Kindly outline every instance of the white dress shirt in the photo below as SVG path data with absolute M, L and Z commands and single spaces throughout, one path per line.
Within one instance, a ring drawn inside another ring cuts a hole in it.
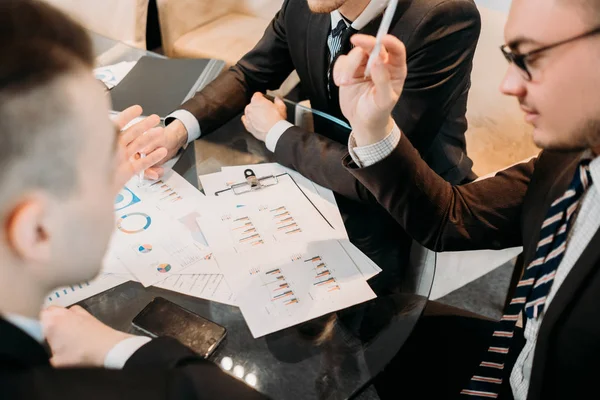
M 557 269 L 555 278 L 547 298 L 544 310 L 536 319 L 529 319 L 526 324 L 524 334 L 526 342 L 511 372 L 510 381 L 512 391 L 515 400 L 526 400 L 531 376 L 535 348 L 540 327 L 545 313 L 563 282 L 591 240 L 600 227 L 600 184 L 594 184 L 600 181 L 600 157 L 596 157 L 590 164 L 590 172 L 592 176 L 592 184 L 582 198 L 579 210 L 568 238 L 566 250 L 563 258 Z M 393 147 L 391 147 L 394 131 L 401 132 L 396 125 L 391 134 L 381 141 L 369 146 L 357 147 L 352 134 L 349 141 L 349 151 L 352 158 L 359 167 L 366 167 L 384 159 L 392 152 L 399 142 L 399 136 Z M 589 153 L 583 156 L 589 158 Z
M 186 128 L 188 135 L 188 144 L 201 136 L 201 128 L 196 118 L 189 111 L 180 109 L 167 116 L 167 118 L 174 118 L 180 120 Z M 363 11 L 350 26 L 358 31 L 364 28 L 370 22 L 383 12 L 388 2 L 371 1 Z M 294 125 L 286 121 L 280 121 L 269 130 L 264 143 L 269 151 L 274 152 L 277 143 L 279 139 L 288 129 Z M 340 20 L 344 20 L 339 11 L 336 10 L 331 13 L 331 26 L 336 27 Z
M 122 369 L 129 358 L 140 348 L 152 339 L 142 336 L 136 336 L 125 339 L 114 346 L 107 354 L 104 361 L 104 367 L 111 369 Z M 45 340 L 41 324 L 38 320 L 13 314 L 7 314 L 2 317 L 7 321 L 23 331 L 39 343 L 42 344 Z

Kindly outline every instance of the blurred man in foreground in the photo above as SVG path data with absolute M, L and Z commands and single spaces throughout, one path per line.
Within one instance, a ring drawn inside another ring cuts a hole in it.
M 53 288 L 91 279 L 97 274 L 113 227 L 114 196 L 131 176 L 162 159 L 168 153 L 163 147 L 150 152 L 144 147 L 162 133 L 160 128 L 153 128 L 160 120 L 154 115 L 121 132 L 121 128 L 142 113 L 139 107 L 130 108 L 120 115 L 115 124 L 108 119 L 109 100 L 91 73 L 94 60 L 90 41 L 83 29 L 58 11 L 43 3 L 29 0 L 5 0 L 0 3 L 0 44 L 6 55 L 0 62 L 0 149 L 2 191 L 0 195 L 1 224 L 0 243 L 0 381 L 0 399 L 168 399 L 263 398 L 260 394 L 222 371 L 172 338 L 149 339 L 118 332 L 106 326 L 78 306 L 70 310 L 53 308 L 43 312 L 41 324 L 37 319 L 46 294 Z M 53 353 L 48 355 L 42 346 L 45 338 Z M 147 158 L 134 157 L 138 152 L 147 152 Z

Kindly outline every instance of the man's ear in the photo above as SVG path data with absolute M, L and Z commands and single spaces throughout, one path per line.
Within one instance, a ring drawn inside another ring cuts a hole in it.
M 50 230 L 48 225 L 50 220 L 49 213 L 49 202 L 47 197 L 42 194 L 30 194 L 18 202 L 8 213 L 5 226 L 5 233 L 8 247 L 11 249 L 15 257 L 28 262 L 39 263 L 46 263 L 51 257 Z

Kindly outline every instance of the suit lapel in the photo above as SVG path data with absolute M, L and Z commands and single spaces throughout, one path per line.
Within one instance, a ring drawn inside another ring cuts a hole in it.
M 306 56 L 311 84 L 320 99 L 327 100 L 327 68 L 328 64 L 327 59 L 327 38 L 329 34 L 331 26 L 331 18 L 329 14 L 321 14 L 311 13 L 308 25 L 307 36 Z M 317 105 L 312 106 L 317 108 Z
M 600 259 L 600 229 L 595 234 L 556 293 L 542 321 L 536 344 L 533 365 L 530 389 L 530 393 L 541 393 L 541 389 L 544 384 L 543 380 L 546 364 L 546 358 L 550 350 L 549 347 L 551 337 L 551 333 L 566 309 L 576 296 L 580 289 L 591 275 L 596 272 L 597 266 Z
M 41 365 L 49 365 L 49 355 L 39 343 L 20 329 L 0 317 L 0 336 L 3 340 L 0 340 L 0 365 L 4 364 L 12 368 L 17 366 L 22 368 L 25 367 Z

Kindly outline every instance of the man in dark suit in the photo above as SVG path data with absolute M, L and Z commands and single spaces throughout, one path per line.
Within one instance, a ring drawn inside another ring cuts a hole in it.
M 371 0 L 286 0 L 258 44 L 235 65 L 172 114 L 161 145 L 169 149 L 169 157 L 175 154 L 180 147 L 202 135 L 207 135 L 245 109 L 244 124 L 255 137 L 264 141 L 279 163 L 293 168 L 315 182 L 331 189 L 335 192 L 351 240 L 386 271 L 377 279 L 389 280 L 387 273 L 396 273 L 406 254 L 398 248 L 404 233 L 378 206 L 358 204 L 370 201 L 371 197 L 361 184 L 342 168 L 338 162 L 345 152 L 349 131 L 316 127 L 317 135 L 285 122 L 285 108 L 280 100 L 272 103 L 262 95 L 267 89 L 277 89 L 294 69 L 298 72 L 302 88 L 314 108 L 342 119 L 336 87 L 331 78 L 331 69 L 336 57 L 350 50 L 349 37 L 356 32 L 373 34 L 378 30 L 387 1 Z M 467 156 L 464 133 L 467 127 L 465 116 L 472 61 L 480 30 L 479 15 L 473 0 L 404 0 L 399 2 L 390 30 L 391 34 L 399 38 L 407 44 L 410 66 L 404 95 L 394 108 L 393 117 L 431 167 L 446 180 L 455 183 L 472 180 L 471 161 Z
M 385 49 L 373 71 L 372 80 L 364 81 L 361 70 L 375 41 L 373 37 L 359 36 L 353 38 L 356 49 L 338 61 L 334 75 L 340 87 L 341 108 L 353 127 L 353 136 L 344 164 L 415 239 L 435 251 L 508 248 L 523 245 L 525 262 L 521 278 L 501 320 L 497 322 L 449 315 L 423 318 L 409 340 L 379 381 L 383 399 L 393 390 L 409 398 L 494 398 L 523 400 L 587 398 L 596 391 L 600 350 L 600 190 L 600 94 L 600 3 L 594 0 L 513 0 L 505 32 L 507 45 L 501 49 L 511 65 L 500 87 L 503 92 L 519 99 L 526 121 L 534 126 L 533 140 L 544 151 L 534 160 L 511 167 L 493 177 L 462 186 L 452 186 L 438 177 L 423 161 L 389 115 L 402 92 L 406 75 L 405 48 L 395 37 L 387 36 L 384 42 Z M 371 157 L 365 156 L 365 151 L 378 153 Z
M 225 398 L 258 399 L 264 397 L 173 339 L 137 337 L 110 329 L 79 307 L 70 310 L 54 308 L 44 311 L 41 323 L 37 319 L 47 293 L 53 288 L 92 279 L 97 273 L 113 227 L 113 207 L 115 194 L 133 174 L 155 163 L 166 155 L 164 147 L 148 153 L 146 159 L 130 159 L 161 132 L 158 116 L 152 116 L 120 132 L 123 126 L 141 113 L 140 107 L 129 108 L 116 120 L 119 130 L 108 117 L 109 100 L 92 74 L 94 59 L 91 42 L 82 27 L 45 3 L 29 0 L 2 0 L 0 4 L 0 46 L 6 55 L 0 62 L 0 157 L 3 167 L 1 171 L 0 217 L 2 228 L 0 245 L 0 399 L 208 399 Z M 51 359 L 44 347 L 44 338 L 52 350 Z M 143 140 L 132 142 L 140 136 L 148 136 Z

